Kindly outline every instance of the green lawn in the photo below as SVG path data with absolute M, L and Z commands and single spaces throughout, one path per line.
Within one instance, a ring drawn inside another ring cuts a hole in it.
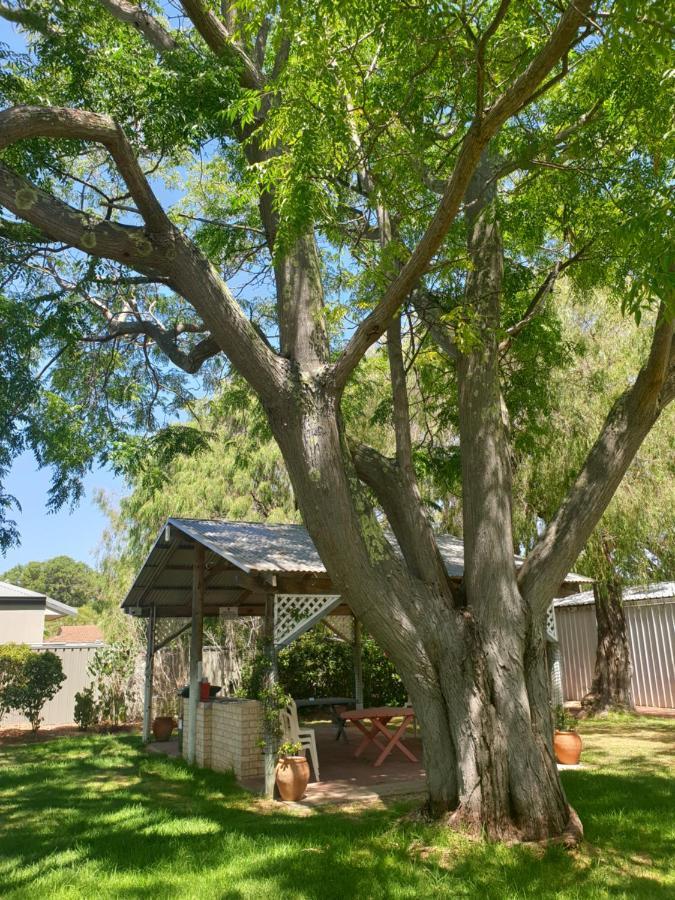
M 77 897 L 314 898 L 416 898 L 619 897 L 672 898 L 675 894 L 675 797 L 673 792 L 675 721 L 622 719 L 583 726 L 587 769 L 564 773 L 565 788 L 585 823 L 587 844 L 571 854 L 560 848 L 507 847 L 481 844 L 439 829 L 400 821 L 406 806 L 346 813 L 323 811 L 299 817 L 278 806 L 253 800 L 226 777 L 186 768 L 182 763 L 144 754 L 137 736 L 87 736 L 0 748 L 0 894 L 4 897 Z

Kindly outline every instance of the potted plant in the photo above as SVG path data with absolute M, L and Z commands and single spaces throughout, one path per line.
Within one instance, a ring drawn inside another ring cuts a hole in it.
M 281 799 L 294 802 L 301 799 L 306 789 L 310 774 L 309 765 L 304 755 L 300 755 L 301 747 L 300 742 L 290 742 L 286 741 L 279 746 L 277 755 L 276 778 L 276 783 Z
M 177 722 L 173 714 L 174 710 L 171 702 L 165 698 L 159 702 L 158 709 L 160 715 L 154 718 L 152 725 L 152 731 L 154 736 L 157 741 L 168 741 L 173 731 L 177 726 Z
M 576 720 L 565 710 L 563 706 L 559 704 L 554 711 L 554 750 L 557 762 L 566 765 L 575 765 L 579 763 L 582 747 L 582 740 L 575 730 Z

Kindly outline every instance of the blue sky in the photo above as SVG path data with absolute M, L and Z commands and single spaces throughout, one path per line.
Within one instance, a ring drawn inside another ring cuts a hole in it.
M 107 520 L 92 500 L 96 490 L 101 488 L 118 496 L 124 492 L 124 483 L 103 469 L 96 470 L 85 481 L 86 494 L 78 507 L 72 512 L 65 509 L 56 514 L 48 514 L 46 507 L 47 494 L 50 484 L 49 470 L 39 470 L 31 453 L 25 453 L 15 461 L 6 483 L 6 490 L 20 501 L 23 510 L 14 513 L 21 535 L 21 546 L 10 550 L 3 559 L 0 553 L 0 573 L 16 564 L 63 554 L 92 563 L 96 549 Z M 10 23 L 0 19 L 0 41 L 17 50 L 25 49 L 25 43 Z

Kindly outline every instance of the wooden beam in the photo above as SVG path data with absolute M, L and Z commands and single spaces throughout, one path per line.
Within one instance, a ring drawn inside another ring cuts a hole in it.
M 143 722 L 143 728 L 142 735 L 144 743 L 149 743 L 151 734 L 152 714 L 153 681 L 154 669 L 154 655 L 155 649 L 154 645 L 156 612 L 153 606 L 147 621 L 147 634 L 144 691 Z
M 275 594 L 268 594 L 266 598 L 263 632 L 263 651 L 265 655 L 267 664 L 266 682 L 265 686 L 267 699 L 263 701 L 264 778 L 264 796 L 268 799 L 272 799 L 274 794 L 277 744 L 277 738 L 272 720 L 276 712 L 276 708 L 272 701 L 278 679 L 277 672 L 276 653 L 274 641 L 274 608 Z
M 354 676 L 354 695 L 357 709 L 364 709 L 363 684 L 362 651 L 362 633 L 360 621 L 354 616 L 354 637 L 353 654 Z
M 187 751 L 187 763 L 194 766 L 196 758 L 197 717 L 199 698 L 202 661 L 203 619 L 205 576 L 205 548 L 200 544 L 194 544 L 194 557 L 192 599 L 191 641 L 190 648 L 190 683 L 188 707 L 189 711 Z
M 155 653 L 164 648 L 176 638 L 182 634 L 186 631 L 191 627 L 191 622 L 188 622 L 177 630 L 161 641 L 154 646 L 154 653 Z

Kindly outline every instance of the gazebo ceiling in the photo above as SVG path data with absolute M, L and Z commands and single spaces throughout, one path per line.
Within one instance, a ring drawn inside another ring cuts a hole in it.
M 154 606 L 157 617 L 187 617 L 191 616 L 194 546 L 199 543 L 206 549 L 204 616 L 218 615 L 221 610 L 230 610 L 235 616 L 263 615 L 266 595 L 270 593 L 325 594 L 334 593 L 331 583 L 314 545 L 305 528 L 299 525 L 246 523 L 218 520 L 169 518 L 162 530 L 122 604 L 122 609 L 133 615 L 147 616 Z M 449 535 L 437 535 L 437 541 L 450 578 L 460 579 L 463 573 L 463 542 Z M 591 579 L 571 573 L 566 577 L 561 594 L 568 595 L 592 583 Z M 522 558 L 515 557 L 516 566 L 522 564 Z M 350 611 L 346 605 L 335 613 Z

